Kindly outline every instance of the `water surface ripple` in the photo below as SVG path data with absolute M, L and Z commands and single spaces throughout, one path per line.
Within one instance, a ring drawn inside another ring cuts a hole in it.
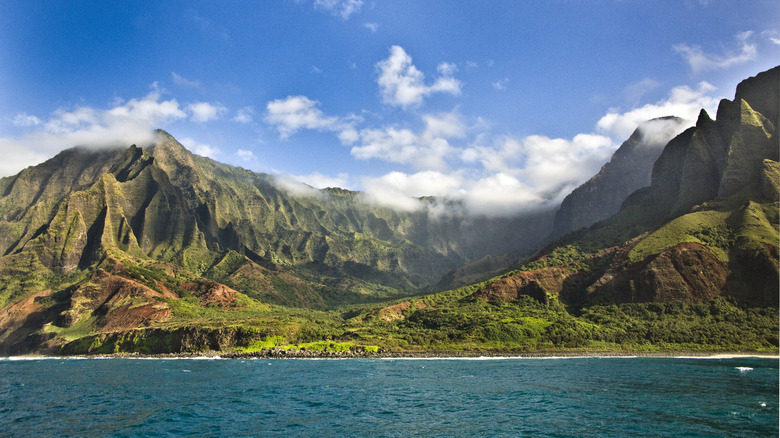
M 418 436 L 531 436 L 535 437 L 606 436 L 742 437 L 747 436 L 778 436 L 778 360 L 762 358 L 700 359 L 672 358 L 569 358 L 565 359 L 429 360 L 394 359 L 312 360 L 70 359 L 0 360 L 0 434 L 6 436 L 358 436 L 397 437 Z

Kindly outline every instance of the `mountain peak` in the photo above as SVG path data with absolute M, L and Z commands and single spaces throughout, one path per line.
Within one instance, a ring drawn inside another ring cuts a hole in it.
M 612 215 L 617 212 L 628 195 L 638 189 L 650 185 L 652 166 L 661 153 L 665 144 L 682 130 L 690 122 L 674 116 L 668 116 L 649 120 L 640 124 L 628 139 L 616 151 L 609 162 L 603 166 L 599 173 L 580 186 L 565 198 L 555 216 L 554 227 L 552 237 L 557 237 L 578 229 L 589 226 Z
M 173 153 L 178 155 L 184 153 L 189 153 L 184 146 L 180 143 L 171 135 L 167 132 L 161 129 L 154 130 L 155 138 L 149 149 L 151 153 L 164 151 L 168 153 Z
M 742 81 L 737 85 L 735 95 L 735 102 L 742 100 L 748 102 L 754 111 L 760 113 L 772 122 L 776 128 L 780 123 L 780 109 L 777 104 L 780 93 L 780 66 L 775 67 L 760 73 L 753 77 L 748 78 Z

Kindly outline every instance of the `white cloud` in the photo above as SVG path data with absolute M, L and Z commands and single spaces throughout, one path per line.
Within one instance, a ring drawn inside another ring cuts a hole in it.
M 689 65 L 694 74 L 711 70 L 724 69 L 739 64 L 756 59 L 757 55 L 756 43 L 751 42 L 753 31 L 747 31 L 735 35 L 736 43 L 739 47 L 737 51 L 726 49 L 723 54 L 714 54 L 704 52 L 700 46 L 692 46 L 684 43 L 678 44 L 673 47 L 675 51 L 681 55 Z
M 774 30 L 766 30 L 762 32 L 761 31 L 761 36 L 765 38 L 771 43 L 776 45 L 780 45 L 780 38 L 777 36 L 779 35 L 778 31 Z
M 253 122 L 254 110 L 252 107 L 247 106 L 237 110 L 236 114 L 232 120 L 239 123 L 246 124 Z
M 660 118 L 654 119 L 644 122 L 639 125 L 640 131 L 645 147 L 656 148 L 664 147 L 670 140 L 678 135 L 693 124 L 690 120 L 676 118 Z
M 421 105 L 424 98 L 433 93 L 442 92 L 457 95 L 461 93 L 461 82 L 453 77 L 457 69 L 454 64 L 443 63 L 438 66 L 439 77 L 432 85 L 425 85 L 424 74 L 412 64 L 412 58 L 399 46 L 391 46 L 389 57 L 376 64 L 380 74 L 377 80 L 384 103 L 405 108 Z
M 371 31 L 373 33 L 377 32 L 379 28 L 379 24 L 374 22 L 368 22 L 364 23 L 364 27 L 365 27 Z
M 452 200 L 461 200 L 469 213 L 488 215 L 508 215 L 559 203 L 569 192 L 595 174 L 614 152 L 616 146 L 608 137 L 592 134 L 581 134 L 570 140 L 549 138 L 542 136 L 531 136 L 520 139 L 506 137 L 490 146 L 475 146 L 461 151 L 461 159 L 464 164 L 473 163 L 481 164 L 481 168 L 462 167 L 458 170 L 446 172 L 431 170 L 425 170 L 412 174 L 392 172 L 379 178 L 363 178 L 362 182 L 369 201 L 406 211 L 415 211 L 427 206 L 416 199 L 423 196 L 435 196 Z
M 201 82 L 187 79 L 173 71 L 171 74 L 174 84 L 181 86 L 193 88 L 197 88 L 201 86 Z
M 621 114 L 616 110 L 611 110 L 597 122 L 597 128 L 603 133 L 621 141 L 627 139 L 640 123 L 651 119 L 668 116 L 676 116 L 690 121 L 691 125 L 697 120 L 698 114 L 702 108 L 713 114 L 718 105 L 719 99 L 709 95 L 716 88 L 706 82 L 701 82 L 696 90 L 686 86 L 681 86 L 673 88 L 668 99 L 652 104 L 648 104 Z
M 360 144 L 353 147 L 351 151 L 352 155 L 359 159 L 370 159 L 374 158 L 397 163 L 408 164 L 420 169 L 444 170 L 448 168 L 447 159 L 455 155 L 456 149 L 449 144 L 449 139 L 465 137 L 465 127 L 458 114 L 454 113 L 443 113 L 435 115 L 429 114 L 421 116 L 426 126 L 422 133 L 416 133 L 411 130 L 391 127 L 380 129 L 365 129 L 359 132 Z
M 318 108 L 319 102 L 310 99 L 305 96 L 290 96 L 285 99 L 277 99 L 267 104 L 266 122 L 276 127 L 282 138 L 286 138 L 302 129 L 339 132 L 341 140 L 347 142 L 356 138 L 352 120 L 335 117 L 327 116 Z
M 424 196 L 435 196 L 448 197 L 461 186 L 461 180 L 456 176 L 433 171 L 425 171 L 410 175 L 400 172 L 392 172 L 378 178 L 366 178 L 362 180 L 367 200 L 372 203 L 408 212 L 421 210 L 426 206 L 418 198 Z
M 500 91 L 502 90 L 506 90 L 506 87 L 509 82 L 509 78 L 505 78 L 492 83 L 493 88 Z
M 287 137 L 301 129 L 319 129 L 336 122 L 334 118 L 326 118 L 322 112 L 317 108 L 318 102 L 311 100 L 304 96 L 291 96 L 286 99 L 277 99 L 267 104 L 267 122 L 276 126 L 282 137 Z
M 32 129 L 17 139 L 0 139 L 0 148 L 6 156 L 0 168 L 0 176 L 13 174 L 30 165 L 34 165 L 60 151 L 74 146 L 99 147 L 128 146 L 132 144 L 144 145 L 151 143 L 154 139 L 153 129 L 163 127 L 170 122 L 186 118 L 186 114 L 180 107 L 175 99 L 160 100 L 160 92 L 155 85 L 148 95 L 139 99 L 132 99 L 126 102 L 119 101 L 110 109 L 98 109 L 90 107 L 77 107 L 71 110 L 61 109 L 54 112 L 50 118 L 43 120 L 35 116 L 23 113 L 14 118 L 14 124 L 20 128 Z
M 610 138 L 594 134 L 579 134 L 571 140 L 534 135 L 519 139 L 510 137 L 506 137 L 492 145 L 479 145 L 463 150 L 462 155 L 463 162 L 480 162 L 485 173 L 492 176 L 503 175 L 499 180 L 489 180 L 481 186 L 489 187 L 490 184 L 502 187 L 509 187 L 521 184 L 523 188 L 523 195 L 509 200 L 510 204 L 519 199 L 544 199 L 550 202 L 560 201 L 570 191 L 594 175 L 609 158 L 616 148 L 615 144 Z M 509 177 L 516 179 L 518 184 L 510 183 Z
M 195 102 L 187 105 L 186 109 L 191 113 L 191 119 L 196 122 L 207 122 L 207 121 L 219 119 L 227 110 L 226 108 L 220 105 L 213 105 L 207 102 Z
M 367 191 L 371 192 L 381 187 L 382 191 L 393 191 L 408 197 L 414 197 L 435 196 L 439 197 L 450 196 L 459 190 L 464 180 L 455 174 L 447 174 L 440 172 L 428 170 L 410 174 L 395 171 L 378 178 L 364 178 L 362 183 L 368 187 Z
M 523 170 L 520 173 L 521 179 L 534 187 L 541 196 L 554 202 L 562 201 L 565 195 L 597 173 L 600 167 L 608 161 L 617 146 L 610 138 L 593 134 L 578 134 L 572 140 L 560 139 L 552 139 L 542 136 L 531 136 L 524 139 L 523 144 L 526 156 Z
M 627 86 L 624 90 L 625 99 L 630 106 L 637 106 L 645 94 L 657 88 L 660 84 L 656 81 L 650 78 L 643 78 L 643 79 Z
M 194 153 L 201 156 L 206 157 L 213 159 L 216 159 L 221 152 L 219 148 L 213 147 L 209 145 L 199 143 L 195 140 L 191 138 L 183 138 L 178 141 L 189 150 Z
M 247 169 L 256 170 L 260 170 L 260 161 L 253 151 L 245 149 L 239 149 L 227 158 L 229 163 Z M 217 154 L 222 151 L 216 150 Z
M 315 6 L 329 12 L 335 16 L 341 16 L 342 19 L 346 20 L 353 14 L 359 12 L 362 6 L 363 2 L 362 0 L 315 0 Z
M 334 177 L 322 174 L 323 173 L 315 172 L 308 175 L 292 176 L 292 178 L 300 182 L 316 188 L 322 189 L 332 187 L 348 188 L 349 175 L 345 173 L 341 173 Z
M 253 152 L 248 150 L 242 149 L 238 149 L 235 154 L 238 158 L 242 160 L 247 161 L 257 160 L 257 158 Z
M 43 152 L 34 149 L 24 142 L 5 138 L 0 138 L 0 152 L 2 150 L 3 158 L 0 162 L 0 177 L 13 175 L 27 167 L 42 162 L 51 157 L 50 153 Z
M 12 122 L 16 127 L 28 127 L 40 125 L 42 122 L 38 117 L 26 114 L 27 113 L 20 113 L 22 114 L 17 114 L 14 118 Z
M 466 134 L 466 127 L 460 115 L 454 112 L 449 113 L 427 114 L 422 116 L 426 126 L 423 136 L 432 139 L 440 137 L 445 138 L 463 138 Z
M 279 189 L 291 195 L 301 197 L 314 197 L 318 198 L 326 196 L 323 193 L 311 186 L 298 180 L 294 177 L 289 175 L 275 175 L 273 178 L 272 183 Z
M 465 197 L 464 203 L 468 211 L 472 214 L 478 214 L 488 216 L 508 216 L 535 208 L 541 205 L 543 201 L 533 188 L 521 182 L 515 177 L 502 173 L 498 173 L 479 180 L 474 183 Z

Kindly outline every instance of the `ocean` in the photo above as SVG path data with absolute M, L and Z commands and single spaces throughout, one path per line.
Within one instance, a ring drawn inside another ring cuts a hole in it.
M 440 437 L 624 437 L 628 436 L 721 437 L 778 437 L 778 359 L 761 358 L 636 358 L 591 358 L 385 359 L 312 360 L 278 359 L 36 359 L 0 358 L 0 437 L 62 436 L 163 437 L 173 436 Z

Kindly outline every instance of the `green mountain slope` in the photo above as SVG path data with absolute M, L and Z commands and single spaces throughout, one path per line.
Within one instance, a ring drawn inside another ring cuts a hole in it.
M 405 213 L 371 204 L 360 193 L 337 189 L 318 190 L 302 185 L 292 192 L 269 175 L 259 174 L 191 154 L 167 133 L 159 131 L 154 144 L 124 149 L 100 150 L 77 148 L 65 151 L 48 161 L 0 182 L 0 309 L 31 297 L 51 305 L 24 324 L 26 328 L 11 337 L 72 330 L 61 321 L 93 318 L 83 329 L 99 331 L 126 329 L 149 323 L 153 320 L 129 320 L 125 325 L 98 324 L 94 312 L 103 312 L 100 302 L 90 304 L 88 313 L 72 310 L 81 307 L 79 293 L 87 284 L 103 284 L 104 275 L 116 276 L 158 292 L 142 294 L 126 303 L 129 310 L 159 304 L 154 301 L 187 297 L 183 282 L 220 282 L 241 295 L 268 304 L 324 309 L 339 304 L 368 302 L 410 295 L 459 280 L 458 267 L 494 254 L 507 263 L 539 245 L 552 213 L 542 212 L 511 218 L 493 218 L 467 215 L 454 206 L 450 215 L 437 216 L 427 210 Z M 0 342 L 12 334 L 3 332 L 0 323 Z M 168 319 L 170 309 L 157 319 Z
M 615 215 L 560 238 L 518 269 L 482 282 L 485 273 L 498 271 L 551 233 L 551 212 L 504 219 L 456 215 L 436 218 L 425 211 L 402 213 L 366 203 L 360 193 L 336 189 L 289 192 L 270 177 L 193 155 L 162 131 L 155 144 L 118 150 L 72 149 L 0 183 L 0 355 L 37 351 L 53 353 L 174 352 L 233 350 L 279 355 L 289 351 L 416 352 L 436 351 L 513 352 L 576 350 L 728 350 L 777 352 L 780 216 L 780 147 L 777 137 L 780 73 L 780 66 L 741 83 L 733 101 L 721 101 L 715 121 L 702 111 L 696 125 L 669 141 L 652 166 L 650 185 L 629 194 Z
M 746 305 L 778 306 L 778 193 L 779 189 L 777 119 L 780 66 L 740 84 L 734 101 L 723 100 L 719 105 L 717 120 L 712 120 L 703 110 L 696 125 L 669 142 L 653 167 L 651 186 L 632 193 L 614 216 L 587 229 L 570 234 L 549 248 L 545 254 L 513 276 L 500 280 L 481 292 L 484 296 L 496 298 L 551 294 L 577 307 L 607 303 L 655 302 L 681 301 L 695 304 L 719 296 L 731 297 Z M 546 283 L 541 279 L 555 271 L 556 281 Z M 755 96 L 762 96 L 755 105 L 769 116 L 752 107 L 750 100 Z
M 780 99 L 780 66 L 739 83 L 734 101 L 721 101 L 715 121 L 703 111 L 696 125 L 670 141 L 653 165 L 650 185 L 629 195 L 614 216 L 563 237 L 516 270 L 480 284 L 368 311 L 345 323 L 347 327 L 371 340 L 381 339 L 391 349 L 493 352 L 519 354 L 568 350 L 644 352 L 665 351 L 733 351 L 778 353 L 778 324 L 780 217 L 780 145 L 777 134 Z
M 66 151 L 44 164 L 30 168 L 14 177 L 0 180 L 0 228 L 1 274 L 9 280 L 0 290 L 3 303 L 36 291 L 32 284 L 48 288 L 52 276 L 65 277 L 94 270 L 113 250 L 135 257 L 172 263 L 196 274 L 241 285 L 241 281 L 251 282 L 248 272 L 262 273 L 288 271 L 304 279 L 307 285 L 294 296 L 283 294 L 294 285 L 276 293 L 245 289 L 282 305 L 326 306 L 335 295 L 344 294 L 347 301 L 359 288 L 383 297 L 433 286 L 449 271 L 490 254 L 501 254 L 527 250 L 541 241 L 531 230 L 546 223 L 547 212 L 533 217 L 507 219 L 457 216 L 433 217 L 426 211 L 408 214 L 367 204 L 360 193 L 335 189 L 320 191 L 307 187 L 302 195 L 285 192 L 269 175 L 257 174 L 193 155 L 165 132 L 159 132 L 157 142 L 149 147 L 107 151 L 76 149 Z

